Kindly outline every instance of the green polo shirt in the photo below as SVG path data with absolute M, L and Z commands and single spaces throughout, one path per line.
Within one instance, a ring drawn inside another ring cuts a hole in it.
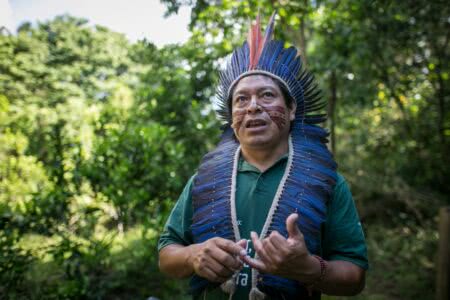
M 338 173 L 338 179 L 333 191 L 333 195 L 327 206 L 327 217 L 321 231 L 322 248 L 321 255 L 325 260 L 343 260 L 351 262 L 364 269 L 368 269 L 368 263 L 365 239 L 357 211 L 348 186 L 344 178 Z M 239 230 L 242 238 L 249 240 L 251 231 L 261 232 L 277 189 L 285 170 L 287 162 L 287 154 L 278 160 L 275 164 L 264 172 L 260 172 L 257 168 L 251 165 L 241 158 L 238 165 L 236 189 L 236 211 Z M 191 229 L 193 211 L 191 194 L 194 175 L 186 185 L 171 213 L 160 237 L 158 245 L 158 251 L 170 244 L 191 245 L 193 241 Z M 232 299 L 248 299 L 248 294 L 251 288 L 251 269 L 246 264 L 237 278 L 238 288 Z M 219 289 L 205 291 L 206 295 L 202 295 L 201 299 L 229 299 L 223 292 Z M 253 257 L 254 251 L 250 240 L 247 248 L 248 254 Z

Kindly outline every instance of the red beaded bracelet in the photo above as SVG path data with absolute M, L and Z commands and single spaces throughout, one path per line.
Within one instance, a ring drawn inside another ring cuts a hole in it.
M 319 278 L 307 285 L 308 293 L 309 291 L 309 296 L 312 296 L 312 292 L 313 288 L 319 283 L 322 282 L 326 274 L 328 263 L 319 256 L 315 255 L 311 255 L 319 261 L 320 265 L 320 270 L 321 272 Z
M 320 265 L 321 273 L 319 278 L 315 281 L 313 285 L 314 285 L 322 281 L 324 278 L 325 277 L 328 265 L 328 263 L 319 256 L 315 255 L 312 256 L 314 257 L 319 261 Z

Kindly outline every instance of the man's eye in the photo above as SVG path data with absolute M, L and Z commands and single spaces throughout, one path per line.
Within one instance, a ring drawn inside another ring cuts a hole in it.
M 268 98 L 273 98 L 274 96 L 275 95 L 271 92 L 264 92 L 263 95 L 263 97 Z
M 248 98 L 244 96 L 240 96 L 236 98 L 236 102 L 245 102 L 247 99 Z

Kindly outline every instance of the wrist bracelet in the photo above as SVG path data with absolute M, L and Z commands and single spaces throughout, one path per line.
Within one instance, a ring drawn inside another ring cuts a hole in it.
M 311 255 L 320 262 L 320 274 L 319 278 L 315 280 L 306 286 L 308 291 L 310 297 L 312 295 L 312 291 L 315 286 L 319 283 L 322 282 L 326 274 L 328 263 L 321 257 L 317 255 Z
M 328 265 L 328 263 L 319 256 L 315 255 L 312 256 L 317 259 L 319 261 L 320 265 L 320 272 L 321 270 L 320 277 L 312 283 L 315 285 L 320 282 L 323 281 L 324 277 L 325 277 Z

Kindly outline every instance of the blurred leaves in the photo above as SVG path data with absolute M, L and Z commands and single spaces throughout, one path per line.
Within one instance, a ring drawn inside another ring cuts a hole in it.
M 198 101 L 191 83 L 188 62 L 179 46 L 156 49 L 151 43 L 144 41 L 132 45 L 121 35 L 99 26 L 90 27 L 86 21 L 68 16 L 62 16 L 36 26 L 24 24 L 16 36 L 0 35 L 0 235 L 2 248 L 0 298 L 7 295 L 12 299 L 40 299 L 44 294 L 47 299 L 100 299 L 116 293 L 117 300 L 131 291 L 139 295 L 164 294 L 177 288 L 163 289 L 166 281 L 157 272 L 155 230 L 161 227 L 171 206 L 188 177 L 192 175 L 201 156 L 214 141 L 210 137 L 219 133 L 212 111 Z M 153 234 L 125 243 L 127 263 L 119 267 L 112 260 L 114 247 L 128 236 L 134 227 Z M 134 284 L 126 283 L 128 275 L 141 278 Z M 139 273 L 144 269 L 149 270 L 144 277 Z

